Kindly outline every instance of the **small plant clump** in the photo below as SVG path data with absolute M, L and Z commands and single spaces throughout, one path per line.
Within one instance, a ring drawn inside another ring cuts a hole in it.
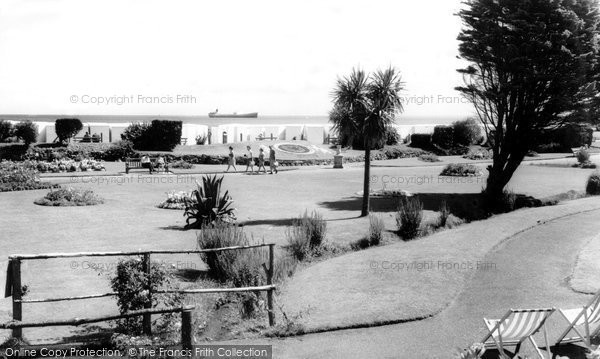
M 442 171 L 439 176 L 457 176 L 462 177 L 481 176 L 482 174 L 480 170 L 476 166 L 469 164 L 448 164 Z
M 448 220 L 449 217 L 451 213 L 446 201 L 442 201 L 440 205 L 439 212 L 439 227 L 441 228 L 446 227 Z
M 192 203 L 196 200 L 191 193 L 183 191 L 176 192 L 172 191 L 167 193 L 168 198 L 156 207 L 166 209 L 174 209 L 181 210 L 186 208 L 186 203 Z
M 293 219 L 292 224 L 286 232 L 288 244 L 287 248 L 291 255 L 300 261 L 307 259 L 312 256 L 318 256 L 323 249 L 324 241 L 327 227 L 326 223 L 318 212 L 314 211 L 309 215 L 306 210 L 303 216 Z
M 104 203 L 104 200 L 97 195 L 90 189 L 85 190 L 77 188 L 68 187 L 64 189 L 59 189 L 55 191 L 51 190 L 45 197 L 35 200 L 34 203 L 38 205 L 47 206 L 85 206 L 96 205 Z
M 423 154 L 419 156 L 418 159 L 425 162 L 439 162 L 441 161 L 436 154 Z
M 405 240 L 411 240 L 419 236 L 420 232 L 420 227 L 423 217 L 423 204 L 418 198 L 412 197 L 408 197 L 401 200 L 396 215 L 396 221 L 398 229 L 398 234 Z
M 195 166 L 191 163 L 184 160 L 178 160 L 168 165 L 173 168 L 186 169 L 190 169 L 194 167 Z
M 155 262 L 151 262 L 149 274 L 145 270 L 144 263 L 140 258 L 134 259 L 122 260 L 117 264 L 116 273 L 111 279 L 111 287 L 117 295 L 117 303 L 121 314 L 143 309 L 147 306 L 154 308 L 158 306 L 174 307 L 182 305 L 182 295 L 174 293 L 158 294 L 154 292 L 170 285 L 171 281 L 165 265 Z M 117 330 L 122 333 L 126 334 L 135 335 L 142 333 L 142 316 L 121 319 L 117 321 Z M 178 319 L 178 313 L 162 314 L 154 323 L 161 329 L 167 329 L 173 325 Z M 151 291 L 153 293 L 152 297 L 148 296 Z
M 600 172 L 594 172 L 589 176 L 586 187 L 586 193 L 589 195 L 600 195 Z

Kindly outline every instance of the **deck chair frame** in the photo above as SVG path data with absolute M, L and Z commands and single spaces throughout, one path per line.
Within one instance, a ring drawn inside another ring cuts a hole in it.
M 598 333 L 600 329 L 600 325 L 592 332 L 590 332 L 590 326 L 588 313 L 588 309 L 594 305 L 596 306 L 600 306 L 600 291 L 598 291 L 588 303 L 582 307 L 580 313 L 571 321 L 567 316 L 562 309 L 558 309 L 561 315 L 569 325 L 557 340 L 556 345 L 579 342 L 581 341 L 588 349 L 593 350 L 591 343 L 591 338 Z M 577 324 L 583 315 L 584 321 L 583 326 L 584 328 L 585 334 L 584 336 L 577 327 L 583 324 Z M 575 331 L 579 337 L 565 338 L 571 330 Z M 600 309 L 600 308 L 592 309 L 592 313 Z
M 513 357 L 516 356 L 523 341 L 529 340 L 534 347 L 538 355 L 541 359 L 545 359 L 533 337 L 541 328 L 543 332 L 546 348 L 550 353 L 550 358 L 552 357 L 552 353 L 550 352 L 550 348 L 547 331 L 545 323 L 548 318 L 555 310 L 555 308 L 541 308 L 539 309 L 511 309 L 499 320 L 497 322 L 491 330 L 489 329 L 486 318 L 484 318 L 484 322 L 489 332 L 482 340 L 483 345 L 492 344 L 487 341 L 490 337 L 496 346 L 502 358 L 511 358 L 506 353 L 504 346 L 507 345 L 517 347 Z M 547 312 L 536 328 L 531 331 L 529 335 L 523 337 L 518 340 L 511 340 L 507 341 L 503 340 L 501 330 L 500 332 L 500 327 L 504 321 L 506 321 L 511 314 L 520 313 L 525 313 L 528 312 Z M 498 332 L 498 339 L 494 338 L 493 332 Z

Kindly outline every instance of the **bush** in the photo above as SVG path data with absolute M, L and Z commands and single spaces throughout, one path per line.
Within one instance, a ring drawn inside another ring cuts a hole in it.
M 187 216 L 185 228 L 201 228 L 206 225 L 213 224 L 218 221 L 231 222 L 235 220 L 235 208 L 231 207 L 233 202 L 227 191 L 221 196 L 221 188 L 223 177 L 218 178 L 216 175 L 212 176 L 207 175 L 202 178 L 202 185 L 196 181 L 197 189 L 193 191 L 190 199 L 186 199 L 185 210 L 184 216 Z
M 150 264 L 150 274 L 146 273 L 143 262 L 139 259 L 120 260 L 117 265 L 115 276 L 111 278 L 111 288 L 117 295 L 117 303 L 121 314 L 143 309 L 148 305 L 153 308 L 160 306 L 165 306 L 170 307 L 182 305 L 182 295 L 171 293 L 164 294 L 154 293 L 158 290 L 169 286 L 170 282 L 168 272 L 164 265 L 154 262 Z M 133 317 L 122 319 L 117 321 L 117 330 L 126 334 L 140 334 L 142 331 L 142 316 Z M 167 328 L 178 319 L 178 313 L 160 315 L 159 324 L 160 328 Z M 151 302 L 148 294 L 149 292 L 153 293 Z
M 431 148 L 432 144 L 432 135 L 430 134 L 412 134 L 410 137 L 410 146 L 423 149 L 427 149 Z
M 172 151 L 181 142 L 182 126 L 182 121 L 153 120 L 150 127 L 151 139 L 151 148 L 148 150 L 168 151 Z
M 167 194 L 168 198 L 157 206 L 158 208 L 169 209 L 176 209 L 180 210 L 185 209 L 186 203 L 188 203 L 195 200 L 190 193 L 183 191 L 178 192 L 172 191 Z
M 13 136 L 13 126 L 11 122 L 4 120 L 0 120 L 0 142 L 4 142 L 8 140 L 9 138 Z
M 561 144 L 556 142 L 549 142 L 551 143 L 541 144 L 536 147 L 537 152 L 542 153 L 559 153 L 563 152 L 563 148 Z
M 0 164 L 0 192 L 43 189 L 54 188 L 58 188 L 61 186 L 46 182 L 42 182 L 39 178 L 36 168 L 36 164 L 30 161 L 20 162 L 2 161 Z
M 463 158 L 473 160 L 481 160 L 492 159 L 493 157 L 493 152 L 490 148 L 490 150 L 483 148 L 472 148 L 474 149 L 469 149 L 469 150 L 466 155 L 463 156 Z
M 131 123 L 123 132 L 121 135 L 121 140 L 127 141 L 131 143 L 135 149 L 141 150 L 145 150 L 151 146 L 151 138 L 150 129 L 151 125 L 147 123 Z
M 439 212 L 439 227 L 443 228 L 444 226 L 445 228 L 449 217 L 451 213 L 446 201 L 442 201 L 440 205 Z
M 457 121 L 452 124 L 454 140 L 454 144 L 460 146 L 469 146 L 478 143 L 482 138 L 483 133 L 478 121 L 474 119 L 465 119 L 467 120 Z
M 454 132 L 453 127 L 447 126 L 435 126 L 433 135 L 432 136 L 432 143 L 437 146 L 443 149 L 449 149 L 454 147 Z
M 582 148 L 577 153 L 577 159 L 580 164 L 586 163 L 589 162 L 590 156 L 589 152 L 586 149 Z
M 545 129 L 537 136 L 538 140 L 537 148 L 538 152 L 570 152 L 572 148 L 592 145 L 593 137 L 593 129 L 589 124 L 572 123 L 568 123 L 557 129 Z
M 100 159 L 107 161 L 111 161 L 124 160 L 129 157 L 132 157 L 135 153 L 133 145 L 130 141 L 122 140 L 113 144 L 102 154 L 101 158 L 95 158 Z
M 222 282 L 231 282 L 235 287 L 256 286 L 260 285 L 263 281 L 261 269 L 261 265 L 266 262 L 266 258 L 263 254 L 265 250 L 259 249 L 247 249 L 245 250 L 234 250 L 218 252 L 213 252 L 201 253 L 201 257 L 207 265 L 209 269 L 209 275 L 215 279 Z M 197 236 L 197 241 L 199 249 L 212 249 L 236 246 L 246 246 L 250 244 L 242 228 L 236 225 L 222 222 L 202 227 Z
M 387 146 L 382 150 L 386 160 L 387 159 L 408 158 L 417 157 L 424 154 L 428 154 L 428 152 L 422 150 L 417 148 L 407 147 L 403 145 L 398 145 L 394 146 Z
M 398 229 L 398 234 L 405 240 L 410 240 L 416 238 L 420 232 L 420 227 L 423 216 L 423 205 L 418 198 L 412 197 L 405 197 L 400 201 L 396 216 L 396 221 Z
M 65 189 L 60 189 L 55 191 L 51 191 L 44 197 L 34 201 L 35 204 L 46 206 L 85 206 L 101 204 L 105 202 L 91 190 L 83 190 L 69 187 Z
M 13 132 L 16 137 L 21 140 L 27 145 L 28 145 L 37 141 L 38 131 L 38 126 L 30 121 L 23 121 L 16 124 Z
M 480 176 L 481 174 L 480 170 L 476 166 L 469 164 L 448 164 L 442 171 L 439 176 L 460 176 L 464 177 L 473 176 Z
M 194 165 L 184 160 L 179 160 L 170 164 L 169 166 L 172 168 L 190 169 L 194 167 Z
M 418 156 L 419 160 L 426 162 L 440 162 L 440 160 L 437 155 L 433 154 L 424 154 L 422 155 Z
M 195 141 L 196 141 L 196 145 L 205 145 L 207 141 L 207 135 L 204 134 L 196 136 Z
M 318 255 L 323 246 L 326 232 L 326 223 L 318 212 L 313 211 L 309 217 L 307 210 L 303 215 L 292 220 L 292 225 L 286 230 L 286 236 L 288 244 L 287 249 L 293 257 L 300 261 L 308 258 L 314 255 Z
M 369 246 L 377 246 L 382 242 L 383 238 L 383 232 L 385 228 L 385 225 L 382 218 L 380 216 L 370 215 L 369 218 L 369 231 L 368 236 Z
M 385 139 L 385 145 L 389 146 L 393 146 L 398 144 L 401 140 L 401 137 L 397 130 L 393 127 L 391 126 L 387 128 Z
M 589 195 L 600 195 L 600 172 L 595 172 L 589 176 L 586 187 L 586 193 Z
M 83 126 L 82 122 L 78 119 L 74 118 L 66 118 L 62 119 L 57 119 L 55 122 L 55 130 L 60 142 L 66 143 L 70 139 L 82 130 Z

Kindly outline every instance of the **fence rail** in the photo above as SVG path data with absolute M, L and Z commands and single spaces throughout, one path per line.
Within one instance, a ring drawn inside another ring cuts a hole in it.
M 192 309 L 184 309 L 189 307 L 160 309 L 151 308 L 153 294 L 171 293 L 192 294 L 224 293 L 235 292 L 251 292 L 266 291 L 268 311 L 269 325 L 273 326 L 275 322 L 273 295 L 276 287 L 273 283 L 274 253 L 274 243 L 264 244 L 207 249 L 189 250 L 157 250 L 118 252 L 90 252 L 68 253 L 24 254 L 17 254 L 9 256 L 5 293 L 5 297 L 12 297 L 13 320 L 8 323 L 0 324 L 0 328 L 12 329 L 14 338 L 22 338 L 22 328 L 32 327 L 77 325 L 143 315 L 143 330 L 146 335 L 151 335 L 151 315 L 182 311 L 182 323 L 187 315 L 191 315 Z M 78 300 L 115 296 L 117 293 L 107 293 L 53 298 L 23 299 L 21 276 L 21 262 L 27 260 L 38 260 L 83 257 L 130 256 L 141 256 L 143 270 L 149 275 L 151 271 L 151 254 L 191 254 L 212 253 L 236 250 L 244 250 L 269 246 L 269 266 L 263 265 L 267 279 L 267 284 L 262 286 L 230 288 L 212 288 L 177 290 L 148 290 L 148 302 L 143 310 L 117 315 L 97 318 L 27 322 L 22 321 L 22 303 L 41 303 Z M 191 323 L 189 328 L 191 332 Z

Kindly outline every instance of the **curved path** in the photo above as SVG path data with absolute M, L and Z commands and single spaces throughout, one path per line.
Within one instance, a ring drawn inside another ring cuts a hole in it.
M 436 316 L 425 320 L 401 324 L 324 333 L 272 341 L 275 358 L 450 358 L 458 347 L 465 347 L 473 342 L 480 341 L 484 334 L 482 316 L 498 318 L 509 308 L 540 307 L 570 307 L 585 302 L 590 296 L 576 293 L 569 289 L 568 284 L 579 251 L 591 238 L 600 232 L 599 209 L 561 218 L 521 233 L 489 252 L 485 258 L 485 262 L 495 264 L 496 270 L 477 271 L 461 293 L 446 309 Z M 555 338 L 562 323 L 556 315 L 550 322 L 550 339 Z M 527 353 L 530 348 L 524 345 L 521 351 Z

